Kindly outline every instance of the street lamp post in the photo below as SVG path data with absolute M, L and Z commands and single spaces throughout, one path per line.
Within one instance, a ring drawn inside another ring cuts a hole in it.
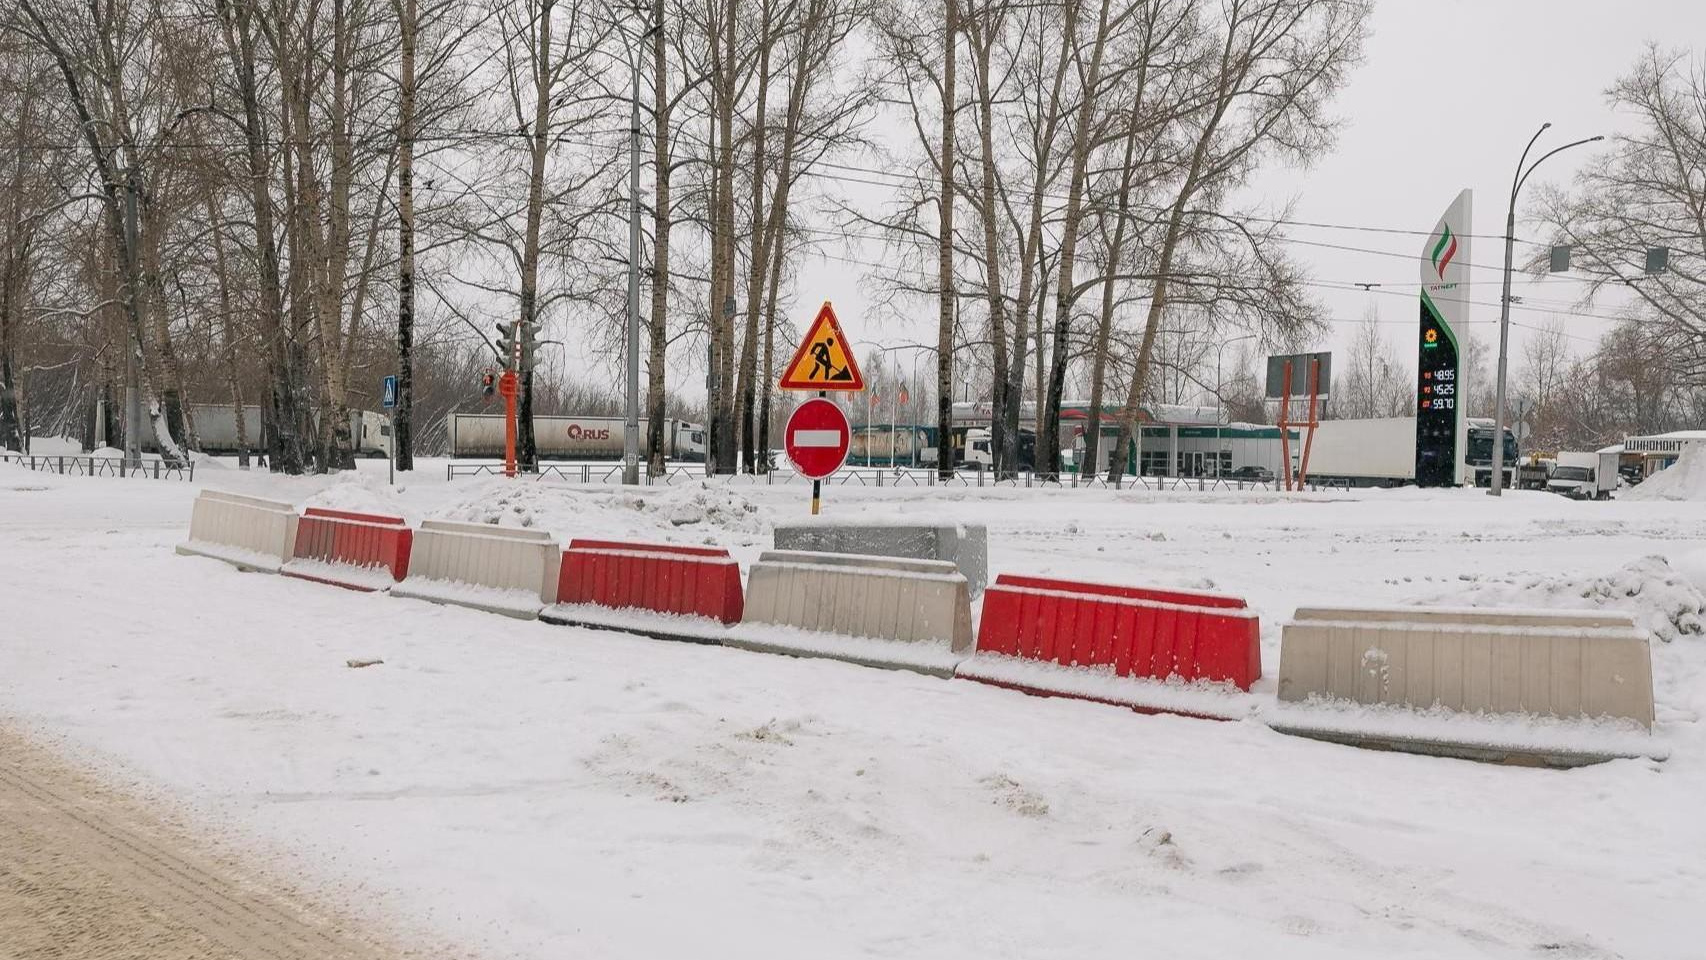
M 1532 137 L 1519 160 L 1508 202 L 1504 254 L 1497 381 L 1495 404 L 1495 428 L 1492 440 L 1493 458 L 1489 494 L 1496 497 L 1501 496 L 1504 483 L 1504 434 L 1506 427 L 1506 402 L 1511 292 L 1514 250 L 1515 207 L 1521 187 L 1538 166 L 1551 157 L 1567 149 L 1602 140 L 1602 135 L 1575 141 L 1553 149 L 1530 164 L 1527 160 L 1529 152 L 1540 137 L 1551 125 L 1548 121 Z
M 1224 349 L 1228 344 L 1257 338 L 1255 334 L 1247 334 L 1222 341 L 1217 348 L 1216 381 L 1215 395 L 1217 403 L 1224 409 L 1222 370 L 1221 363 Z
M 627 46 L 631 79 L 629 163 L 629 239 L 625 342 L 626 348 L 625 421 L 623 484 L 634 485 L 639 483 L 640 435 L 639 366 L 639 335 L 640 177 L 641 130 L 640 117 L 641 72 L 644 53 L 644 42 L 658 26 L 648 24 L 648 29 L 637 37 L 624 29 L 624 37 L 632 40 Z

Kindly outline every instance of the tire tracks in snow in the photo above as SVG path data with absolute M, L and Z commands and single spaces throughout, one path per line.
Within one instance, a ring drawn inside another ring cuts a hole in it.
M 0 725 L 0 957 L 4 960 L 223 960 L 393 960 L 418 954 L 393 950 L 341 925 L 337 916 L 237 865 L 214 857 L 204 846 L 136 802 L 69 766 L 7 727 Z

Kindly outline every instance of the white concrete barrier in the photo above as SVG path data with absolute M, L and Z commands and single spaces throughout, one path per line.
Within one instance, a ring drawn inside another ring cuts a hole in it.
M 189 539 L 175 548 L 178 554 L 205 556 L 225 561 L 241 569 L 275 573 L 290 557 L 296 536 L 298 517 L 293 504 L 212 490 L 202 490 L 193 504 Z
M 558 545 L 545 531 L 463 522 L 426 520 L 415 533 L 408 576 L 390 590 L 390 595 L 460 605 L 525 619 L 535 619 L 542 607 L 556 602 L 560 552 Z
M 729 646 L 795 655 L 828 657 L 873 666 L 911 670 L 947 677 L 973 644 L 967 582 L 952 562 L 795 551 L 766 551 L 749 572 L 744 618 L 722 640 Z
M 1529 752 L 1539 762 L 1565 765 L 1577 732 L 1587 754 L 1625 755 L 1627 751 L 1592 748 L 1595 728 L 1609 732 L 1617 726 L 1650 729 L 1655 715 L 1649 641 L 1628 614 L 1607 612 L 1408 607 L 1374 608 L 1301 608 L 1283 628 L 1277 707 L 1270 721 L 1277 729 L 1349 742 L 1375 740 L 1371 745 L 1485 759 L 1518 760 L 1524 752 L 1523 726 L 1548 731 Z M 1503 732 L 1490 737 L 1441 711 L 1480 717 Z M 1349 704 L 1416 708 L 1429 714 L 1345 711 Z M 1621 722 L 1560 726 L 1551 718 Z M 1312 700 L 1324 708 L 1317 713 L 1289 705 Z
M 773 543 L 776 550 L 788 550 L 951 561 L 967 580 L 969 595 L 974 598 L 981 595 L 988 581 L 987 532 L 985 525 L 878 522 L 816 518 L 778 523 L 773 530 Z

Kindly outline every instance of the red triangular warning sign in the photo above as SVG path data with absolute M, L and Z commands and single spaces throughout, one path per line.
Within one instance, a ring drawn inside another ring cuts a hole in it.
M 862 391 L 865 386 L 850 345 L 840 327 L 832 305 L 825 301 L 779 381 L 779 388 L 793 390 L 811 390 Z

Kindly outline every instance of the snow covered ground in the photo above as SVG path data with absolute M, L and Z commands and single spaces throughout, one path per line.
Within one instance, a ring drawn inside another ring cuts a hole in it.
M 1272 696 L 1280 623 L 1298 604 L 1434 600 L 1536 606 L 1607 604 L 1632 609 L 1652 631 L 1660 738 L 1671 756 L 1560 772 L 1371 752 L 1285 737 L 1252 722 L 1215 723 L 1021 695 L 981 685 L 541 624 L 234 570 L 213 560 L 172 556 L 200 485 L 326 506 L 529 525 L 557 534 L 728 545 L 744 565 L 768 544 L 770 523 L 806 512 L 807 488 L 689 484 L 648 490 L 445 478 L 433 463 L 392 489 L 379 462 L 355 477 L 286 479 L 216 464 L 199 466 L 194 483 L 51 476 L 0 464 L 0 720 L 17 722 L 121 779 L 186 805 L 186 813 L 300 882 L 488 957 L 881 957 L 1454 958 L 1458 957 L 1697 958 L 1706 954 L 1699 909 L 1706 900 L 1706 638 L 1702 634 L 1706 502 L 1577 503 L 1546 494 L 1406 491 L 1304 495 L 827 487 L 830 514 L 988 523 L 991 570 L 1210 588 L 1246 596 L 1263 620 L 1264 696 Z

